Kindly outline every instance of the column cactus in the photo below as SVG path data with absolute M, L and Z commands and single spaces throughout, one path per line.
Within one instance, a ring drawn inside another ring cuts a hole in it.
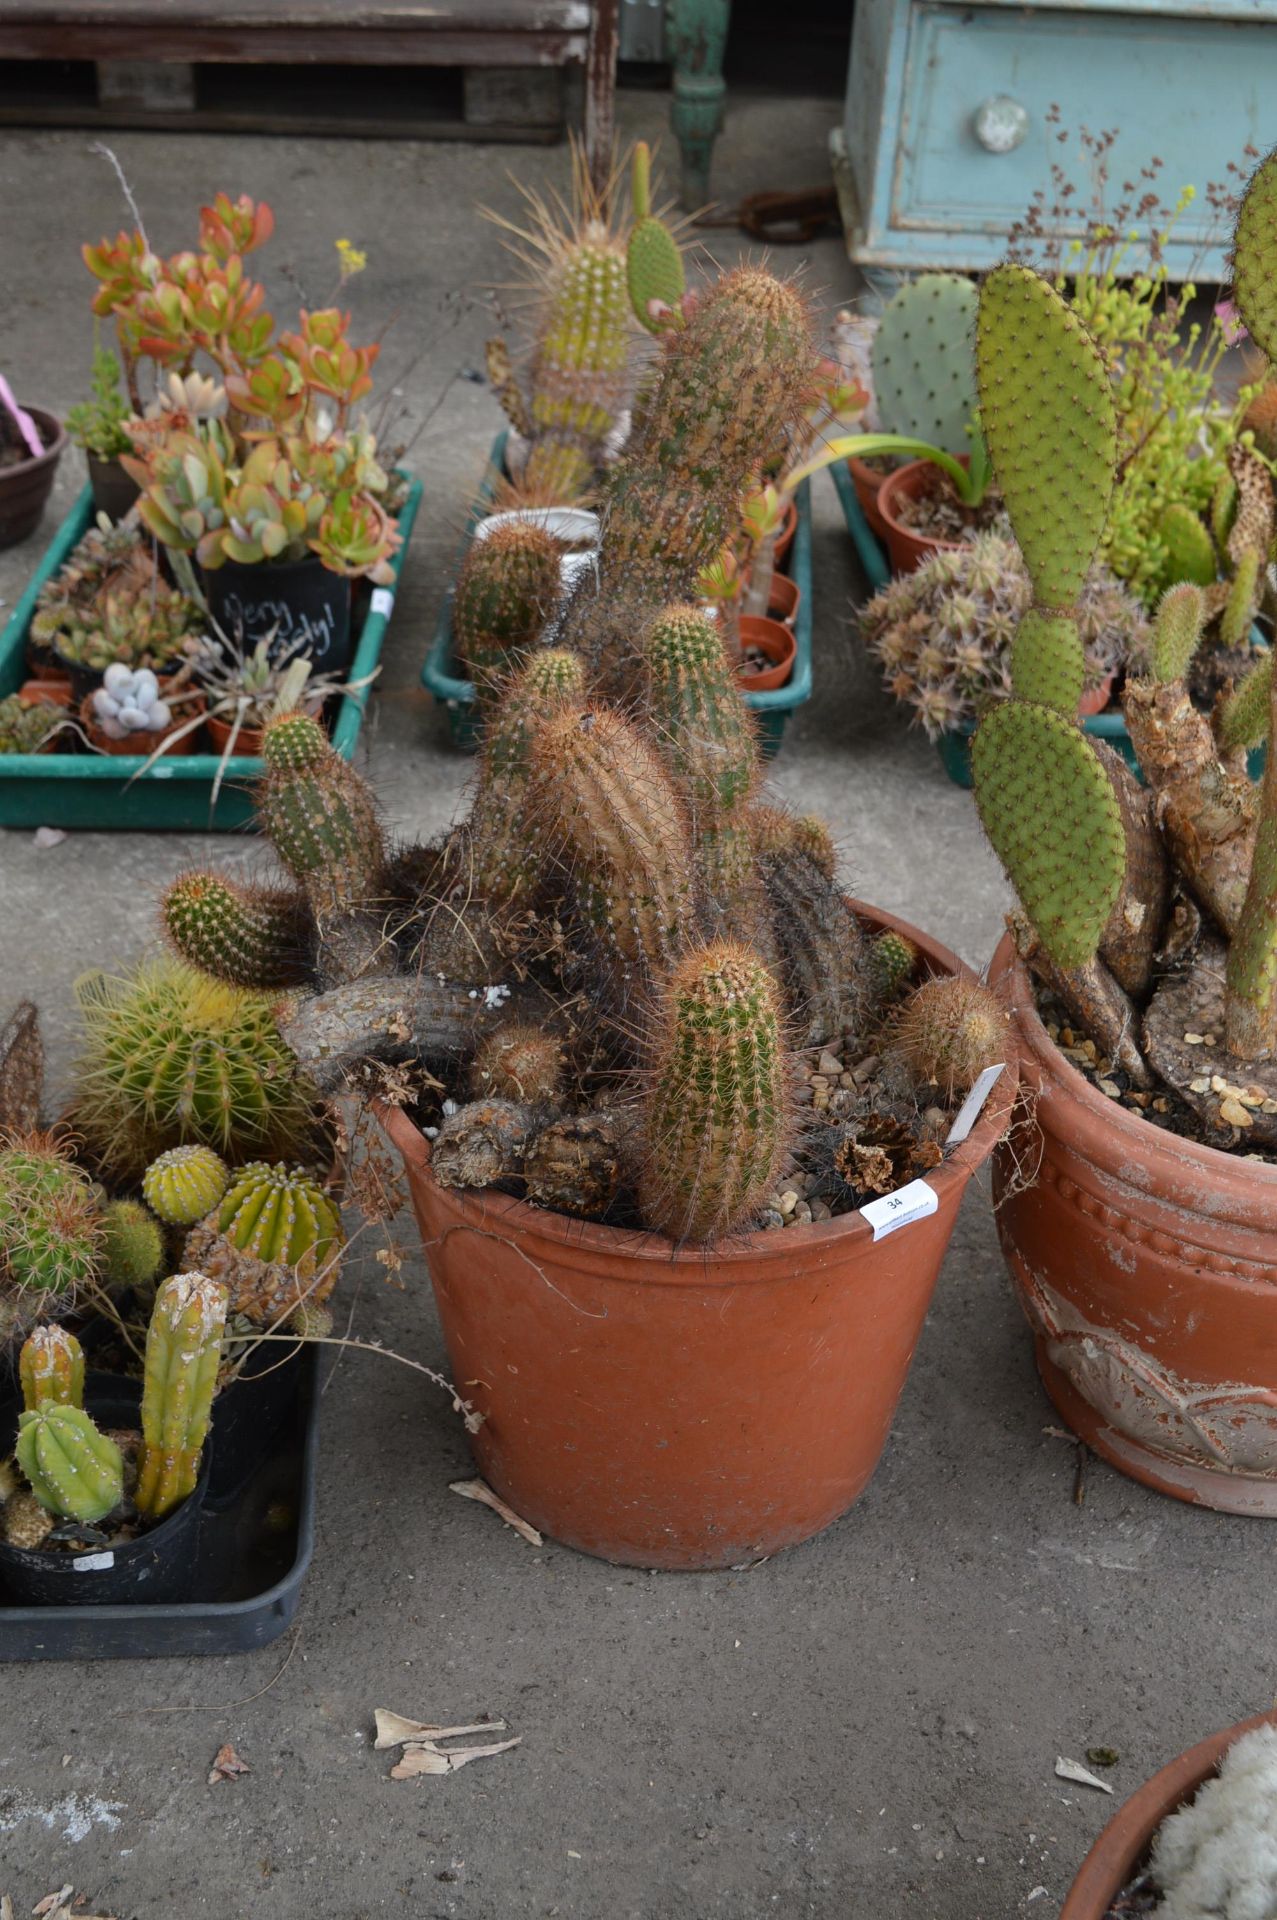
M 459 573 L 454 596 L 453 625 L 458 653 L 469 673 L 482 707 L 486 707 L 528 650 L 533 647 L 557 605 L 561 589 L 560 544 L 542 525 L 517 520 L 495 525 L 490 533 L 471 542 Z
M 25 1410 L 32 1413 L 47 1404 L 82 1407 L 85 1369 L 84 1354 L 76 1337 L 58 1324 L 36 1327 L 25 1341 L 19 1354 L 19 1377 Z
M 119 1505 L 123 1495 L 123 1457 L 117 1444 L 99 1429 L 82 1407 L 45 1401 L 20 1415 L 15 1456 L 36 1500 L 50 1513 L 92 1526 Z
M 681 249 L 671 227 L 653 211 L 651 195 L 651 153 L 646 141 L 635 145 L 631 170 L 631 202 L 634 220 L 627 243 L 626 274 L 632 311 L 643 327 L 653 333 L 661 333 L 669 324 L 681 322 L 686 279 Z
M 313 957 L 314 929 L 306 901 L 298 891 L 246 885 L 198 870 L 179 875 L 163 895 L 161 915 L 164 931 L 174 949 L 191 965 L 216 978 L 241 987 L 266 991 L 300 985 L 307 977 Z
M 776 1182 L 790 1139 L 789 1069 L 783 1043 L 781 999 L 772 975 L 751 949 L 725 940 L 687 953 L 672 975 L 653 1031 L 644 1117 L 644 1163 L 639 1185 L 644 1220 L 678 1244 L 711 1242 L 746 1226 Z
M 140 1513 L 153 1522 L 161 1519 L 194 1491 L 199 1475 L 202 1451 L 209 1427 L 227 1313 L 228 1291 L 221 1283 L 197 1273 L 182 1273 L 167 1281 L 157 1295 L 147 1337 L 141 1419 L 142 1433 L 135 1501 Z

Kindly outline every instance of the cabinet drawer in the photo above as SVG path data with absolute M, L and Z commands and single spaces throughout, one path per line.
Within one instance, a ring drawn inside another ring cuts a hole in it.
M 919 3 L 910 12 L 899 129 L 891 180 L 890 223 L 893 230 L 1001 236 L 1023 214 L 1034 190 L 1049 186 L 1050 163 L 1062 162 L 1084 206 L 1090 185 L 1075 143 L 1079 128 L 1119 131 L 1109 159 L 1110 198 L 1155 155 L 1163 161 L 1158 194 L 1171 205 L 1184 185 L 1196 186 L 1198 197 L 1176 226 L 1177 254 L 1213 243 L 1209 265 L 1218 273 L 1223 240 L 1204 201 L 1207 182 L 1229 182 L 1228 163 L 1244 166 L 1246 143 L 1266 149 L 1272 138 L 1272 103 L 1277 94 L 1277 25 L 1261 21 L 1118 12 Z M 985 100 L 1008 95 L 1026 110 L 1029 125 L 1022 143 L 1011 152 L 989 153 L 976 136 L 973 115 Z M 1072 138 L 1063 146 L 1045 116 L 1054 104 Z

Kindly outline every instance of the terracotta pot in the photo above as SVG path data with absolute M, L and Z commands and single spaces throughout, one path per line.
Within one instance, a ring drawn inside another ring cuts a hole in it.
M 792 627 L 801 598 L 801 590 L 790 576 L 774 572 L 769 593 L 768 617 Z
M 880 512 L 878 495 L 887 475 L 865 460 L 854 457 L 847 462 L 856 496 L 866 521 L 876 537 L 884 543 L 887 539 L 887 525 Z
M 935 483 L 935 477 L 944 472 L 931 461 L 920 459 L 905 464 L 883 480 L 878 493 L 878 510 L 884 525 L 886 543 L 893 571 L 897 574 L 911 573 L 934 551 L 958 548 L 963 543 L 921 534 L 898 517 L 897 503 L 905 497 L 915 499 Z M 961 465 L 968 465 L 968 456 L 960 456 Z
M 739 623 L 741 651 L 752 648 L 764 653 L 772 664 L 762 672 L 750 672 L 741 667 L 738 671 L 741 684 L 750 692 L 769 691 L 783 686 L 791 676 L 797 651 L 796 638 L 791 628 L 778 620 L 742 613 Z
M 72 704 L 72 695 L 69 679 L 63 675 L 56 678 L 30 678 L 17 689 L 19 701 L 25 706 L 52 704 L 68 710 Z
M 85 454 L 88 473 L 95 509 L 106 513 L 110 519 L 117 522 L 125 517 L 139 496 L 139 486 L 126 472 L 118 458 L 104 459 L 86 447 Z
M 232 722 L 210 711 L 206 719 L 206 727 L 214 752 L 221 756 L 231 742 Z M 260 757 L 264 729 L 245 725 L 240 727 L 235 740 L 234 755 Z M 322 711 L 324 702 L 320 701 L 306 703 L 303 709 L 308 716 L 317 718 Z
M 105 733 L 93 716 L 91 693 L 79 703 L 79 717 L 90 742 L 100 752 L 110 756 L 147 758 L 159 749 L 163 752 L 195 753 L 201 750 L 201 729 L 189 731 L 177 742 L 172 737 L 193 718 L 204 713 L 206 703 L 202 694 L 191 698 L 182 698 L 169 727 L 161 731 L 131 732 L 118 740 Z M 161 695 L 165 689 L 161 681 Z
M 1189 1801 L 1215 1772 L 1228 1749 L 1241 1735 L 1277 1719 L 1272 1712 L 1261 1714 L 1208 1737 L 1159 1771 L 1121 1806 L 1096 1840 L 1067 1896 L 1058 1920 L 1104 1920 L 1117 1896 L 1141 1870 L 1155 1832 L 1165 1818 Z
M 1001 1243 L 1035 1340 L 1037 1363 L 1046 1389 L 1069 1426 L 1119 1471 L 1177 1498 L 1237 1514 L 1277 1515 L 1277 1168 L 1173 1136 L 1104 1097 L 1061 1055 L 1036 1014 L 1030 980 L 1005 937 L 993 960 L 992 979 L 1005 984 L 1019 1038 L 1024 1084 L 1033 1113 L 995 1158 L 994 1183 Z
M 33 421 L 44 447 L 44 453 L 0 469 L 0 548 L 7 548 L 27 538 L 37 527 L 52 489 L 57 466 L 68 440 L 65 429 L 53 414 L 42 408 L 20 403 Z
M 747 1236 L 715 1250 L 677 1249 L 660 1236 L 584 1223 L 496 1193 L 442 1189 L 431 1176 L 429 1144 L 404 1112 L 382 1110 L 382 1123 L 404 1157 L 454 1378 L 485 1418 L 471 1442 L 480 1473 L 519 1513 L 558 1540 L 611 1561 L 652 1568 L 709 1569 L 733 1566 L 807 1539 L 841 1515 L 868 1483 L 882 1451 L 966 1185 L 1007 1124 L 1017 1076 L 1011 1062 L 969 1137 L 929 1179 L 939 1199 L 937 1212 L 875 1242 L 862 1216 Z M 916 943 L 933 972 L 967 971 L 948 950 L 893 917 L 856 905 L 871 927 L 897 927 Z
M 785 503 L 780 527 L 776 535 L 773 548 L 773 559 L 775 566 L 779 567 L 788 553 L 796 533 L 797 523 L 797 510 L 795 501 L 791 497 Z
M 1111 698 L 1116 675 L 1110 671 L 1095 688 L 1084 692 L 1079 704 L 1078 711 L 1079 718 L 1092 717 L 1106 711 Z

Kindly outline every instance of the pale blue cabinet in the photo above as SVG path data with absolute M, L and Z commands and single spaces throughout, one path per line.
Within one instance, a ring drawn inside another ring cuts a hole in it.
M 1160 197 L 1172 203 L 1185 184 L 1198 188 L 1198 200 L 1180 220 L 1169 259 L 1174 274 L 1226 280 L 1225 235 L 1214 224 L 1203 193 L 1208 181 L 1227 182 L 1229 161 L 1248 167 L 1246 143 L 1265 151 L 1277 140 L 1277 0 L 1164 0 L 1149 6 L 1098 0 L 1075 6 L 1045 5 L 1036 0 L 984 0 L 962 6 L 942 0 L 856 0 L 844 122 L 834 135 L 834 162 L 851 258 L 866 265 L 907 269 L 951 266 L 982 269 L 1003 257 L 1008 227 L 1021 217 L 1054 158 L 1067 165 L 1083 197 L 1090 185 L 1075 142 L 1061 147 L 1046 115 L 1056 105 L 1067 129 L 1118 130 L 1109 176 L 1120 187 L 1155 155 L 1161 158 Z

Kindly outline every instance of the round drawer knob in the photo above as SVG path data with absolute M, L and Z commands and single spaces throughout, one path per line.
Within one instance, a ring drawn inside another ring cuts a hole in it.
M 973 116 L 974 131 L 981 145 L 991 153 L 999 154 L 1011 152 L 1023 142 L 1029 127 L 1029 113 L 1019 102 L 1007 95 L 995 95 L 983 102 Z

